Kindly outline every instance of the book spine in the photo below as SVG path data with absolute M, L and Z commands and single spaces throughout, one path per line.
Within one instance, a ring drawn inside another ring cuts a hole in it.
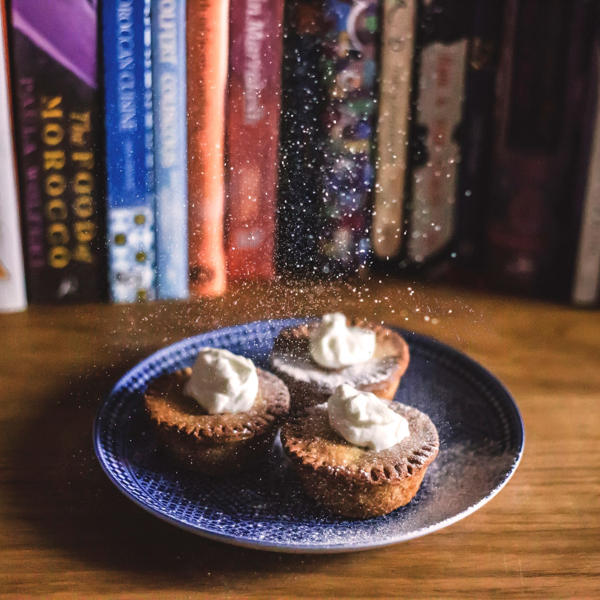
M 0 173 L 2 184 L 0 188 L 0 312 L 17 311 L 25 309 L 27 304 L 25 285 L 25 275 L 19 222 L 18 201 L 11 116 L 11 106 L 9 90 L 9 71 L 6 20 L 5 8 L 3 4 L 0 8 Z
M 374 181 L 373 146 L 376 121 L 377 92 L 376 88 L 377 68 L 376 63 L 379 10 L 379 0 L 325 0 L 325 59 L 323 63 L 323 74 L 328 86 L 328 99 L 325 113 L 326 129 L 322 168 L 323 195 L 322 210 L 324 233 L 319 249 L 323 259 L 323 271 L 328 274 L 361 274 L 371 261 L 370 226 L 369 218 Z
M 224 183 L 225 104 L 228 50 L 228 3 L 221 0 L 187 0 L 187 61 L 188 169 L 188 215 L 190 291 L 194 296 L 212 296 L 224 293 L 226 286 L 224 235 L 225 188 Z
M 468 46 L 466 90 L 464 109 L 465 116 L 463 127 L 463 154 L 460 169 L 459 193 L 457 199 L 457 242 L 456 246 L 458 265 L 469 270 L 479 270 L 483 267 L 485 250 L 485 229 L 483 225 L 486 220 L 492 162 L 493 136 L 494 86 L 497 73 L 500 50 L 503 12 L 503 3 L 495 0 L 493 2 L 475 3 Z
M 228 220 L 227 268 L 230 279 L 271 279 L 274 275 L 274 247 L 281 79 L 283 0 L 232 0 L 230 15 L 230 49 L 227 112 L 228 200 Z
M 377 129 L 377 167 L 372 222 L 371 239 L 375 259 L 385 261 L 399 257 L 404 239 L 404 207 L 406 199 L 407 153 L 409 143 L 409 124 L 412 74 L 417 6 L 417 0 L 384 0 L 382 29 L 378 124 Z
M 172 0 L 152 0 L 152 48 L 155 167 L 157 260 L 157 279 L 158 297 L 164 299 L 183 299 L 188 297 L 187 188 L 187 144 L 186 87 L 185 24 L 185 3 Z
M 596 28 L 591 58 L 587 108 L 584 114 L 584 122 L 589 135 L 585 135 L 583 165 L 579 174 L 583 188 L 576 193 L 581 199 L 581 209 L 576 213 L 580 221 L 577 228 L 576 252 L 571 289 L 571 300 L 576 306 L 589 307 L 600 304 L 600 18 L 598 13 L 595 20 Z
M 322 117 L 327 97 L 325 82 L 322 76 L 320 67 L 323 55 L 323 34 L 324 14 L 321 0 L 292 0 L 285 3 L 284 25 L 285 29 L 282 71 L 282 95 L 279 192 L 277 212 L 277 266 L 279 270 L 295 275 L 314 275 L 320 272 L 321 266 L 318 248 L 322 230 L 321 208 L 322 202 L 321 164 L 324 147 L 324 126 Z
M 156 295 L 155 272 L 155 205 L 153 159 L 152 116 L 150 0 L 106 0 L 103 4 L 103 52 L 104 62 L 106 154 L 109 266 L 109 284 L 111 299 L 115 302 L 131 302 L 137 300 L 154 299 Z
M 504 38 L 496 84 L 494 164 L 490 197 L 491 205 L 487 228 L 489 248 L 486 269 L 497 285 L 517 291 L 554 297 L 567 287 L 565 269 L 557 267 L 562 261 L 565 224 L 572 209 L 573 170 L 580 132 L 585 87 L 588 76 L 587 63 L 591 3 L 581 0 L 570 3 L 536 0 L 518 1 L 510 0 L 506 5 Z M 553 44 L 539 44 L 538 39 L 553 39 Z
M 96 153 L 99 100 L 96 77 L 96 37 L 97 15 L 95 8 L 85 0 L 57 4 L 49 1 L 14 0 L 11 5 L 14 78 L 19 149 L 19 169 L 26 254 L 26 271 L 30 300 L 34 302 L 93 301 L 103 297 L 105 279 L 103 245 L 103 216 L 100 212 Z
M 444 254 L 455 236 L 455 208 L 459 164 L 461 159 L 461 147 L 458 135 L 463 115 L 467 43 L 467 27 L 470 2 L 458 2 L 454 0 L 433 0 L 421 5 L 417 46 L 419 50 L 416 71 L 417 82 L 415 91 L 413 144 L 419 148 L 413 153 L 411 164 L 411 194 L 406 259 L 408 265 L 420 266 Z

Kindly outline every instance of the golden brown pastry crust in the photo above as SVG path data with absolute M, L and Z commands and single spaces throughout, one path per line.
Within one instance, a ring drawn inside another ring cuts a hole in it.
M 274 355 L 300 357 L 311 362 L 313 367 L 318 368 L 325 378 L 329 374 L 338 374 L 343 377 L 349 369 L 326 369 L 317 365 L 312 360 L 309 349 L 309 340 L 311 333 L 318 327 L 318 322 L 313 322 L 282 330 L 275 340 L 271 357 L 271 368 L 284 382 L 289 389 L 293 413 L 301 412 L 309 407 L 326 402 L 333 391 L 332 386 L 318 384 L 292 375 L 289 371 L 280 369 L 273 362 Z M 373 393 L 383 399 L 392 400 L 409 363 L 410 357 L 408 345 L 401 335 L 389 328 L 360 319 L 348 319 L 348 325 L 369 329 L 375 332 L 376 338 L 374 360 L 389 360 L 389 367 L 386 377 L 366 383 L 361 383 L 350 380 L 345 381 L 357 389 Z
M 309 408 L 303 416 L 296 418 L 282 426 L 281 438 L 284 449 L 291 460 L 307 493 L 335 513 L 350 517 L 365 518 L 386 514 L 409 502 L 417 492 L 427 469 L 439 452 L 439 438 L 435 427 L 428 416 L 413 407 L 394 402 L 390 406 L 409 421 L 410 436 L 389 449 L 378 452 L 353 445 L 339 436 L 330 426 L 326 407 L 322 405 Z
M 249 411 L 240 413 L 209 415 L 195 400 L 183 394 L 183 386 L 190 376 L 191 369 L 187 368 L 158 377 L 150 383 L 144 395 L 145 409 L 155 427 L 159 438 L 167 451 L 186 466 L 194 470 L 214 475 L 224 474 L 243 469 L 257 462 L 271 446 L 279 425 L 289 410 L 289 393 L 284 383 L 271 373 L 258 369 L 259 391 L 256 401 Z

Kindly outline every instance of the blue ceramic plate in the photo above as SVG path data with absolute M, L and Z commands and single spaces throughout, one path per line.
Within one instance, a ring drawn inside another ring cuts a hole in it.
M 97 456 L 108 477 L 128 497 L 150 513 L 179 527 L 209 538 L 243 546 L 276 551 L 325 553 L 362 550 L 409 540 L 448 526 L 475 511 L 497 494 L 515 471 L 523 451 L 524 431 L 519 411 L 509 393 L 493 375 L 461 353 L 435 340 L 414 333 L 402 332 L 410 346 L 411 361 L 396 396 L 398 401 L 415 406 L 429 415 L 437 427 L 440 438 L 440 454 L 430 468 L 416 497 L 407 505 L 386 516 L 365 520 L 355 520 L 332 516 L 304 495 L 277 442 L 263 468 L 257 471 L 219 481 L 187 472 L 163 455 L 143 417 L 142 394 L 148 382 L 159 375 L 192 364 L 199 348 L 205 346 L 222 347 L 251 358 L 258 366 L 265 367 L 273 341 L 281 328 L 297 324 L 302 320 L 274 320 L 252 323 L 218 330 L 183 340 L 157 352 L 132 369 L 118 382 L 100 410 L 95 423 L 94 442 Z

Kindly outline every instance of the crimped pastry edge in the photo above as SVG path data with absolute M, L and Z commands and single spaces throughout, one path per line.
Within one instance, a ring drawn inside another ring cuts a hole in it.
M 303 440 L 293 434 L 295 428 L 305 419 L 310 418 L 314 411 L 319 410 L 319 406 L 309 408 L 304 415 L 298 416 L 283 425 L 280 434 L 283 447 L 286 454 L 297 467 L 305 471 L 309 470 L 332 477 L 336 480 L 342 480 L 349 484 L 353 483 L 375 485 L 400 483 L 413 476 L 423 469 L 427 468 L 435 459 L 439 451 L 439 437 L 435 426 L 426 414 L 413 407 L 395 402 L 390 406 L 403 415 L 427 420 L 431 439 L 423 442 L 406 457 L 401 457 L 395 460 L 380 460 L 373 463 L 367 471 L 355 465 L 337 465 L 327 464 L 322 457 L 316 457 L 306 451 L 306 445 Z M 364 450 L 373 454 L 374 451 Z M 348 444 L 342 439 L 341 443 Z
M 157 417 L 155 413 L 148 405 L 147 395 L 159 394 L 156 388 L 160 386 L 162 378 L 174 377 L 189 378 L 192 369 L 188 367 L 161 376 L 150 382 L 144 394 L 146 412 L 151 420 L 159 427 L 171 430 L 194 439 L 198 442 L 208 444 L 234 442 L 265 434 L 272 428 L 278 426 L 289 412 L 290 400 L 288 388 L 278 376 L 257 367 L 259 382 L 259 392 L 263 397 L 266 404 L 263 410 L 254 412 L 238 413 L 234 415 L 211 415 L 206 413 L 197 415 L 197 421 L 192 427 L 182 423 L 170 423 Z M 275 394 L 264 394 L 265 387 L 274 387 Z

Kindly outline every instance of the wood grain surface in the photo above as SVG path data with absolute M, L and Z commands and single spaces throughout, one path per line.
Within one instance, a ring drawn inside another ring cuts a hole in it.
M 0 597 L 5 598 L 49 597 L 70 598 L 328 598 L 600 598 L 600 313 L 539 302 L 438 287 L 373 281 L 355 288 L 351 285 L 289 284 L 241 286 L 222 298 L 196 302 L 117 306 L 32 307 L 27 313 L 0 316 Z M 468 353 L 496 374 L 514 395 L 525 419 L 526 443 L 524 458 L 515 476 L 496 498 L 468 518 L 434 534 L 383 549 L 339 555 L 286 555 L 247 550 L 208 541 L 177 529 L 150 516 L 121 495 L 107 480 L 94 457 L 91 439 L 92 422 L 104 395 L 126 370 L 154 350 L 186 336 L 217 327 L 263 318 L 317 314 L 336 309 L 352 316 L 365 316 L 430 334 Z

